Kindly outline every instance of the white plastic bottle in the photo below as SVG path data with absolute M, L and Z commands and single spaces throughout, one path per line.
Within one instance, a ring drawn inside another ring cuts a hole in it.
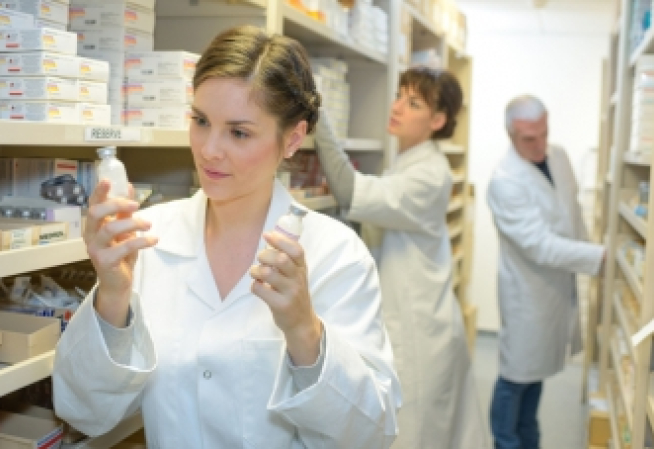
M 292 239 L 298 241 L 301 235 L 303 228 L 302 218 L 307 214 L 307 210 L 301 208 L 295 205 L 291 204 L 288 213 L 282 216 L 277 222 L 275 227 L 275 231 L 279 232 Z
M 102 160 L 98 167 L 98 180 L 107 179 L 111 184 L 110 190 L 107 197 L 111 198 L 118 197 L 129 198 L 129 188 L 127 176 L 123 163 L 116 158 L 116 147 L 104 147 L 97 150 L 99 156 Z

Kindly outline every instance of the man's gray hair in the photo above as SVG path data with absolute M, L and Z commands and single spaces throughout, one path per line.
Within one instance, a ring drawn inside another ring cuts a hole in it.
M 547 113 L 547 110 L 541 100 L 531 95 L 522 95 L 511 100 L 507 105 L 505 115 L 507 133 L 512 134 L 513 132 L 513 123 L 515 120 L 536 121 L 540 119 L 543 115 Z

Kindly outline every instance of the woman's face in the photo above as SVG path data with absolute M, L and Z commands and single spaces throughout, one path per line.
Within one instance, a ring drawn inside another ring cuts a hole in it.
M 306 133 L 306 122 L 302 122 L 292 130 L 284 133 L 280 144 L 277 119 L 260 107 L 253 99 L 251 86 L 247 81 L 239 79 L 210 78 L 203 82 L 195 91 L 192 120 L 190 127 L 190 141 L 192 152 L 200 183 L 204 191 L 209 198 L 216 201 L 228 201 L 244 197 L 260 191 L 269 191 L 272 185 L 272 181 L 282 157 L 288 157 L 298 149 Z
M 391 109 L 391 113 L 388 125 L 388 132 L 402 140 L 418 143 L 430 139 L 433 132 L 438 130 L 444 126 L 445 122 L 445 115 L 439 112 L 434 113 L 431 107 L 425 102 L 421 96 L 410 87 L 402 86 L 400 89 Z

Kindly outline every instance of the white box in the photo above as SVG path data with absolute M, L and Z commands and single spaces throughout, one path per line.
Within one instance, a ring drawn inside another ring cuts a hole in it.
M 190 107 L 186 106 L 179 106 L 177 107 L 145 108 L 137 107 L 127 107 L 124 114 L 126 125 L 134 127 L 152 127 L 163 128 L 188 129 L 191 113 Z
M 46 100 L 69 101 L 78 101 L 80 87 L 79 89 L 78 80 L 52 77 L 0 77 L 0 100 L 11 100 L 15 99 L 28 100 Z
M 93 81 L 81 80 L 78 82 L 79 92 L 78 101 L 87 103 L 102 104 L 107 104 L 108 100 L 108 92 L 107 83 Z
M 148 52 L 130 52 L 125 55 L 125 68 L 127 77 L 136 79 L 159 78 L 183 78 L 192 80 L 200 55 L 192 53 L 180 51 L 152 51 Z
M 78 103 L 78 108 L 80 116 L 79 123 L 85 125 L 112 125 L 112 119 L 111 106 L 107 104 Z
M 77 50 L 77 34 L 58 30 L 43 28 L 32 28 L 34 29 L 12 30 L 4 30 L 0 31 L 0 52 L 13 52 L 36 51 L 40 50 L 72 55 L 75 55 Z
M 2 3 L 0 3 L 0 29 L 27 29 L 35 27 L 35 21 L 33 16 L 29 14 L 9 9 L 2 8 Z
M 1 411 L 0 414 L 0 447 L 16 449 L 41 448 L 46 447 L 53 449 L 59 449 L 63 435 L 63 424 L 52 419 L 42 419 L 38 417 L 28 416 Z
M 35 24 L 37 28 L 47 28 L 54 29 L 62 31 L 67 31 L 67 28 L 68 30 L 67 24 L 63 24 L 49 21 L 48 20 L 36 19 Z
M 28 101 L 0 100 L 0 119 L 16 120 L 23 121 L 32 121 L 56 123 L 77 123 L 79 117 L 76 105 L 75 103 L 71 103 L 51 101 Z
M 5 205 L 20 207 L 41 208 L 45 210 L 45 222 L 63 222 L 68 224 L 68 235 L 69 239 L 77 238 L 81 237 L 82 229 L 82 219 L 81 208 L 77 206 L 57 203 L 53 201 L 40 198 L 27 198 L 15 196 L 5 196 L 0 199 L 0 206 Z M 77 180 L 80 174 L 76 174 Z
M 80 63 L 78 57 L 43 51 L 39 52 L 31 52 L 0 54 L 0 76 L 39 76 L 78 77 L 80 70 Z
M 125 94 L 128 106 L 158 107 L 163 106 L 178 106 L 186 104 L 191 104 L 193 100 L 193 91 L 192 82 L 188 80 L 170 78 L 172 79 L 147 80 L 149 79 L 129 79 L 125 88 Z
M 68 6 L 61 3 L 57 3 L 45 0 L 0 0 L 0 7 L 2 7 L 30 14 L 36 19 L 41 19 L 66 25 L 68 22 Z
M 81 57 L 79 59 L 80 66 L 79 77 L 81 79 L 105 82 L 105 83 L 109 81 L 110 67 L 107 61 L 89 58 Z
M 155 16 L 154 12 L 134 6 L 117 4 L 102 4 L 82 5 L 76 4 L 70 6 L 69 15 L 70 21 L 69 28 L 76 31 L 89 30 L 97 30 L 105 28 L 117 27 L 121 28 L 125 27 L 153 34 L 155 22 Z
M 8 312 L 0 312 L 0 335 L 2 335 L 2 344 L 0 348 L 0 362 L 9 363 L 17 363 L 48 351 L 54 349 L 61 334 L 61 325 L 59 319 L 55 318 L 31 316 Z M 5 427 L 6 423 L 2 427 L 3 433 L 9 430 L 11 426 Z M 10 444 L 8 439 L 3 439 L 4 443 L 0 446 L 8 447 L 4 444 Z M 7 412 L 2 412 L 5 420 Z
M 149 10 L 154 10 L 155 6 L 155 0 L 72 0 L 72 5 L 91 5 L 104 4 L 131 5 L 143 8 Z
M 101 57 L 107 51 L 115 51 L 124 52 L 138 50 L 152 50 L 154 46 L 154 37 L 152 34 L 124 28 L 114 27 L 116 28 L 106 28 L 95 30 L 78 31 L 78 54 L 92 57 L 96 56 Z

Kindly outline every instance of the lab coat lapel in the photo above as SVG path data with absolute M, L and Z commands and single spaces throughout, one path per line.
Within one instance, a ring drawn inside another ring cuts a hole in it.
M 398 154 L 394 166 L 391 170 L 393 172 L 400 173 L 410 166 L 411 166 L 430 156 L 432 152 L 438 151 L 436 144 L 432 140 L 427 140 L 409 149 L 402 153 Z
M 545 195 L 552 197 L 552 198 L 556 196 L 555 186 L 557 181 L 556 176 L 552 169 L 551 163 L 548 161 L 549 167 L 555 184 L 553 186 L 540 170 L 532 163 L 522 158 L 512 145 L 509 151 L 509 162 L 512 169 L 518 174 L 525 177 L 530 180 L 529 185 L 532 185 Z

